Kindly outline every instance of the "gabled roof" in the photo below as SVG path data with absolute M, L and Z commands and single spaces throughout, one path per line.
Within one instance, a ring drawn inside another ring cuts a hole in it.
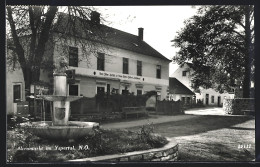
M 97 24 L 93 25 L 93 23 L 89 20 L 83 20 L 79 18 L 79 25 L 87 25 L 88 29 L 87 32 L 90 32 L 86 35 L 86 29 L 80 28 L 77 29 L 78 33 L 76 34 L 81 34 L 80 37 L 83 38 L 108 45 L 119 48 L 124 49 L 142 54 L 159 58 L 170 62 L 171 61 L 156 50 L 144 41 L 139 39 L 139 37 L 135 35 L 104 25 L 100 24 Z M 54 31 L 61 33 L 65 32 L 67 27 L 65 25 L 67 24 L 63 24 L 67 21 L 66 15 L 62 14 L 59 18 L 54 29 Z M 98 34 L 99 37 L 96 37 L 92 36 L 91 38 L 91 34 Z
M 170 77 L 169 80 L 169 93 L 172 94 L 176 94 L 191 95 L 195 95 L 195 93 L 193 92 L 183 84 L 177 79 L 173 77 Z

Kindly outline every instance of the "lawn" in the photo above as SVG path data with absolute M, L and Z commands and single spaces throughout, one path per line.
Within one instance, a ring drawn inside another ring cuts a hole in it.
M 179 144 L 179 161 L 250 161 L 255 159 L 255 120 L 250 117 L 244 116 L 222 116 L 202 115 L 190 119 L 178 121 L 159 124 L 154 125 L 154 132 L 169 137 L 174 137 Z M 131 130 L 135 130 L 137 128 L 130 128 Z

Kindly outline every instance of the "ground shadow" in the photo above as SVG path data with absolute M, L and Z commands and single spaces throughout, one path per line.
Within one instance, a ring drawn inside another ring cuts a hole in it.
M 237 124 L 240 124 L 249 120 L 252 120 L 252 117 L 242 116 L 227 116 L 207 115 L 198 115 L 198 116 L 191 118 L 188 119 L 171 122 L 162 123 L 158 124 L 154 124 L 154 132 L 169 137 L 175 137 L 182 136 L 193 135 L 206 132 L 208 131 L 220 129 L 225 128 L 240 128 L 238 127 L 231 127 Z M 133 130 L 137 130 L 141 128 L 139 127 L 134 127 L 130 128 L 127 128 Z

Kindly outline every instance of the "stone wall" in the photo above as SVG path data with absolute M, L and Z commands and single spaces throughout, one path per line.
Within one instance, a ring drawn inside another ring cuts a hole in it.
M 255 106 L 255 99 L 253 98 L 238 98 L 234 99 L 224 99 L 223 106 L 223 110 L 224 110 L 226 114 L 237 115 L 242 115 L 244 114 L 243 110 L 253 110 L 255 109 L 254 104 Z
M 110 155 L 102 156 L 87 158 L 83 159 L 69 160 L 69 162 L 73 162 L 92 161 L 112 161 L 116 162 L 125 161 L 177 161 L 178 157 L 178 145 L 174 139 L 169 139 L 168 137 L 169 143 L 167 144 L 161 148 L 146 150 L 142 151 L 138 151 L 126 153 Z

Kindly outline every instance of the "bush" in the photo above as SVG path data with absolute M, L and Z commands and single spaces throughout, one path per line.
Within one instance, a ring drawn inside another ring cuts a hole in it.
M 141 141 L 141 142 L 146 143 L 150 145 L 155 148 L 158 148 L 163 146 L 168 143 L 167 139 L 166 138 L 159 135 L 153 134 L 154 127 L 153 124 L 149 124 L 147 125 L 143 125 L 140 130 L 139 133 L 139 137 Z
M 109 95 L 105 94 L 100 94 L 96 95 L 96 103 L 100 105 L 101 108 L 111 108 L 112 111 L 116 111 L 118 112 L 122 111 L 122 108 L 125 107 L 138 107 L 145 106 L 147 100 L 150 96 L 155 94 L 154 92 L 155 91 L 147 92 L 147 93 L 143 95 L 135 95 L 128 93 L 130 94 L 113 94 Z
M 7 130 L 9 130 L 19 127 L 20 122 L 21 123 L 34 121 L 33 120 L 35 119 L 30 115 L 27 116 L 27 117 L 12 115 L 7 115 Z

